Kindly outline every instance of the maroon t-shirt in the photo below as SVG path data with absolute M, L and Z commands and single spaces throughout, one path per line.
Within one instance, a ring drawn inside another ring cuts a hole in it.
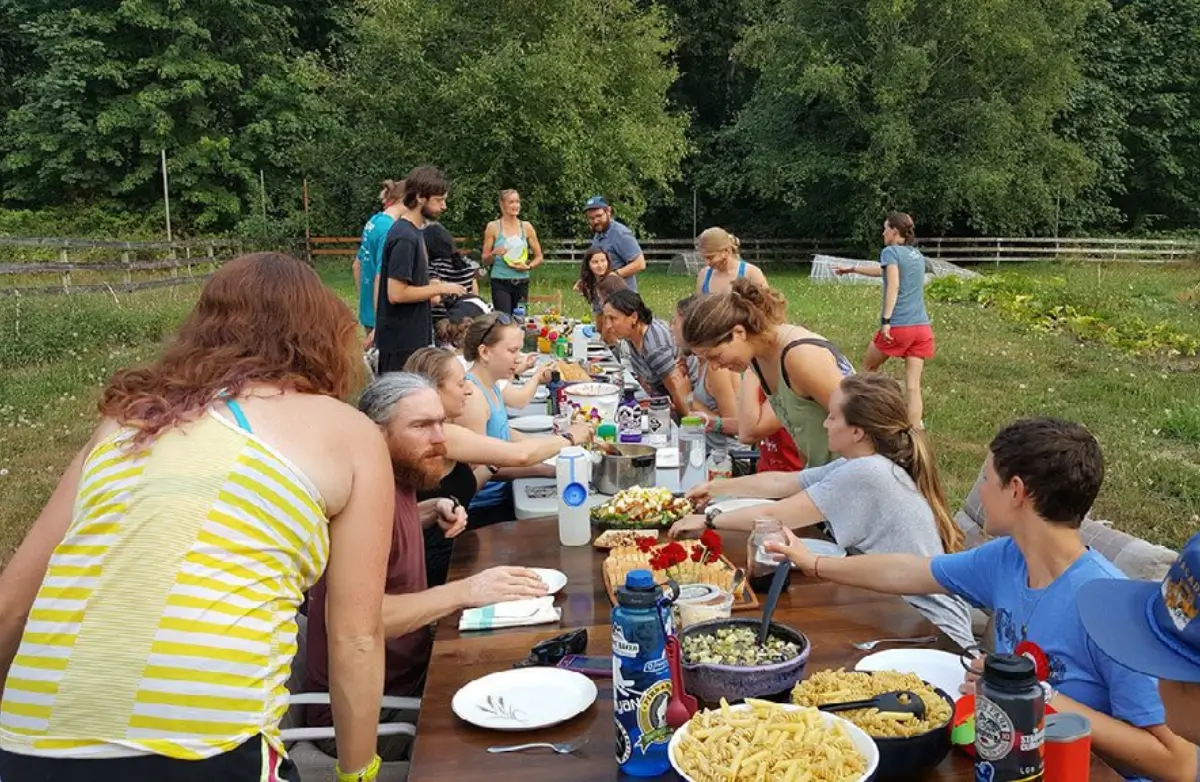
M 427 589 L 424 555 L 424 540 L 416 498 L 413 492 L 397 489 L 390 551 L 385 583 L 385 594 L 390 595 L 413 594 Z M 432 647 L 432 627 L 425 626 L 404 636 L 387 639 L 384 694 L 403 697 L 418 697 L 421 693 Z M 325 582 L 323 577 L 309 593 L 306 690 L 312 692 L 327 692 L 329 679 L 328 650 L 325 616 Z M 307 706 L 306 723 L 311 727 L 332 726 L 332 715 L 329 706 Z

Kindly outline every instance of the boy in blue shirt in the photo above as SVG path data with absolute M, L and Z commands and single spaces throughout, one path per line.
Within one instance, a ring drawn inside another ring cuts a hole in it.
M 1099 444 L 1083 426 L 1053 419 L 1022 419 L 1002 429 L 991 443 L 980 497 L 991 541 L 973 550 L 930 558 L 905 554 L 856 556 L 841 560 L 814 556 L 791 534 L 786 545 L 770 544 L 771 549 L 785 554 L 805 572 L 835 582 L 899 595 L 954 594 L 995 614 L 995 651 L 1030 656 L 1055 710 L 1083 715 L 1091 724 L 1093 750 L 1129 778 L 1193 782 L 1196 775 L 1196 749 L 1167 728 L 1155 680 L 1117 664 L 1089 639 L 1078 614 L 1077 590 L 1089 581 L 1123 579 L 1123 574 L 1102 556 L 1084 546 L 1078 530 L 1100 489 L 1105 467 Z

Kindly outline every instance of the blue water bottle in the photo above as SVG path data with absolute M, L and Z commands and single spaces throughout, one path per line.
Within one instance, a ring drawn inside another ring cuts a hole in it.
M 526 312 L 525 307 L 520 302 L 513 308 L 512 315 L 513 319 L 519 322 L 524 320 Z
M 616 759 L 622 771 L 630 776 L 651 777 L 661 775 L 669 770 L 668 744 L 672 733 L 666 722 L 667 705 L 671 695 L 671 681 L 665 647 L 666 636 L 672 630 L 669 600 L 655 583 L 651 571 L 641 569 L 628 572 L 625 584 L 617 588 L 617 603 L 612 612 L 613 681 Z

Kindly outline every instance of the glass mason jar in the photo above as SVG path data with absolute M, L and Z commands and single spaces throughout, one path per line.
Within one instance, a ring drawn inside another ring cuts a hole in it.
M 747 581 L 756 593 L 764 594 L 768 592 L 778 564 L 786 559 L 783 555 L 770 552 L 763 547 L 769 542 L 786 543 L 782 522 L 775 519 L 755 519 L 754 528 L 748 539 L 747 548 Z M 790 584 L 790 570 L 785 585 L 785 590 Z

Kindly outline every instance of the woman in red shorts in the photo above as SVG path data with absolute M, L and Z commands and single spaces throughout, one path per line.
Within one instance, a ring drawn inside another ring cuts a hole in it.
M 924 361 L 935 356 L 934 336 L 924 302 L 924 276 L 926 269 L 926 259 L 913 245 L 915 241 L 914 221 L 909 214 L 894 211 L 885 219 L 882 236 L 885 246 L 880 255 L 880 267 L 852 266 L 835 269 L 837 274 L 855 273 L 883 278 L 883 302 L 880 327 L 868 349 L 863 365 L 864 372 L 876 371 L 890 357 L 904 359 L 905 365 L 908 416 L 911 427 L 923 428 L 923 402 L 921 384 Z

